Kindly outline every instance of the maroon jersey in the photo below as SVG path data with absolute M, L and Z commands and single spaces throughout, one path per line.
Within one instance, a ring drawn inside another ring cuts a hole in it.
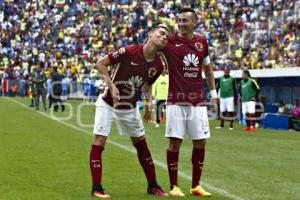
M 118 64 L 112 76 L 112 80 L 115 85 L 118 89 L 120 93 L 120 100 L 118 106 L 115 105 L 116 108 L 121 109 L 130 109 L 135 108 L 138 97 L 140 95 L 141 89 L 144 83 L 147 82 L 152 85 L 162 72 L 163 70 L 163 65 L 161 61 L 160 56 L 157 54 L 154 60 L 150 62 L 146 62 L 143 52 L 143 45 L 134 45 L 130 46 L 124 47 L 116 51 L 107 55 L 112 65 L 113 64 Z M 108 90 L 108 94 L 102 99 L 110 105 L 113 106 L 113 101 L 110 93 Z
M 204 96 L 204 91 L 202 73 L 202 69 L 203 59 L 208 60 L 208 45 L 206 39 L 201 36 L 196 35 L 190 40 L 185 39 L 180 37 L 176 34 L 174 34 L 169 37 L 169 41 L 167 45 L 163 51 L 166 57 L 168 65 L 169 75 L 169 85 L 168 104 L 175 104 L 196 105 L 203 102 Z

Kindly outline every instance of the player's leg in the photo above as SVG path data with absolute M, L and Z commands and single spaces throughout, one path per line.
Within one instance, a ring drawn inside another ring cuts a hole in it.
M 255 124 L 255 120 L 256 122 L 255 117 L 256 119 L 255 112 L 255 103 L 256 105 L 255 101 L 250 101 L 248 102 L 247 102 L 249 117 L 250 127 L 250 131 L 254 132 L 255 130 L 256 132 Z
M 57 112 L 58 110 L 58 103 L 59 99 L 57 98 L 59 98 L 59 94 L 57 93 L 53 93 L 52 99 L 52 103 L 54 111 Z
M 192 162 L 192 188 L 189 192 L 193 195 L 200 196 L 211 196 L 211 193 L 207 192 L 201 187 L 200 182 L 204 163 L 205 155 L 205 147 L 206 141 L 210 136 L 209 124 L 208 120 L 207 107 L 194 107 L 190 107 L 189 119 L 187 122 L 187 126 L 189 138 L 193 140 L 193 147 L 191 160 Z
M 169 138 L 169 145 L 166 153 L 167 159 L 167 163 L 169 176 L 170 186 L 170 195 L 173 196 L 185 196 L 178 186 L 178 169 L 179 153 L 181 144 L 185 134 L 186 128 L 186 116 L 185 111 L 183 106 L 173 105 L 167 105 L 166 108 L 166 130 L 165 137 Z
M 90 158 L 89 160 L 92 179 L 92 190 L 91 194 L 96 197 L 103 198 L 110 198 L 110 195 L 106 194 L 102 186 L 102 154 L 104 150 L 105 144 L 107 137 L 109 134 L 112 122 L 113 122 L 113 112 L 110 108 L 103 105 L 98 105 L 96 108 L 94 128 L 93 133 L 94 133 L 94 137 L 92 146 L 90 152 Z
M 132 143 L 135 147 L 137 151 L 138 159 L 142 167 L 146 177 L 148 184 L 147 193 L 160 196 L 166 196 L 166 194 L 160 187 L 157 183 L 155 169 L 152 157 L 147 144 L 146 140 L 144 136 L 145 132 L 142 119 L 140 113 L 138 109 L 133 109 L 130 111 L 126 111 L 124 112 L 120 111 L 116 112 L 116 121 L 119 131 L 120 135 L 129 135 L 131 139 Z
M 159 115 L 160 117 L 160 121 L 163 121 L 164 119 L 163 109 L 165 108 L 165 100 L 159 100 L 159 109 L 160 107 L 159 111 L 160 111 Z
M 107 137 L 105 136 L 98 135 L 94 135 L 93 143 L 90 152 L 90 156 L 89 160 L 91 173 L 92 179 L 92 195 L 98 197 L 102 198 L 106 198 L 110 197 L 109 195 L 105 193 L 101 183 L 102 179 L 102 153 L 104 150 L 105 144 Z
M 160 100 L 157 100 L 156 103 L 156 127 L 159 127 L 160 123 Z
M 42 100 L 45 112 L 47 110 L 46 101 L 46 89 L 45 88 L 41 88 L 41 92 Z
M 142 166 L 144 173 L 147 179 L 148 184 L 147 193 L 150 194 L 161 196 L 167 196 L 167 193 L 164 192 L 158 184 L 156 178 L 155 168 L 153 160 L 144 135 L 143 135 L 139 137 L 131 137 L 131 140 L 137 151 L 138 158 L 141 166 Z
M 226 106 L 224 98 L 220 98 L 220 126 L 216 127 L 216 129 L 220 129 L 224 128 L 224 118 L 226 114 Z
M 35 93 L 36 91 L 35 100 L 35 106 L 36 110 L 39 110 L 39 108 L 40 94 L 39 89 L 36 89 Z
M 50 109 L 52 105 L 52 95 L 50 91 L 49 98 L 49 104 L 48 108 Z
M 170 188 L 172 191 L 175 186 L 178 187 L 178 170 L 179 154 L 180 148 L 182 141 L 182 139 L 170 137 L 169 140 L 169 145 L 167 151 L 167 162 L 169 177 L 170 184 Z
M 233 130 L 233 125 L 235 116 L 234 115 L 234 97 L 229 97 L 228 99 L 227 97 L 226 103 L 226 107 L 229 114 L 230 122 L 230 126 L 229 130 Z
M 245 117 L 246 125 L 247 126 L 243 129 L 246 131 L 249 131 L 250 129 L 250 124 L 248 111 L 247 102 L 242 102 L 242 109 L 243 117 Z

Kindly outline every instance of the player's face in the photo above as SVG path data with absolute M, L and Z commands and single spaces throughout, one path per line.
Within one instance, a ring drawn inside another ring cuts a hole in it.
M 188 34 L 193 33 L 194 29 L 196 26 L 196 20 L 194 16 L 193 17 L 193 13 L 189 12 L 184 12 L 186 13 L 180 13 L 178 16 L 177 20 L 177 24 L 179 31 L 182 35 L 186 35 Z
M 247 74 L 243 72 L 242 74 L 242 78 L 245 79 L 249 78 L 248 77 L 248 75 Z
M 149 33 L 149 40 L 156 46 L 160 49 L 164 48 L 166 45 L 168 41 L 169 32 L 164 28 L 158 28 Z
M 228 69 L 224 69 L 224 73 L 227 77 L 230 73 L 230 70 Z

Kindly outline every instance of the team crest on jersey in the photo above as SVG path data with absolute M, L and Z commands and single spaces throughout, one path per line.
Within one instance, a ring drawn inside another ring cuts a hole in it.
M 148 76 L 151 78 L 155 76 L 157 71 L 156 70 L 154 67 L 151 67 L 148 71 Z
M 198 51 L 203 51 L 203 44 L 199 42 L 196 42 L 195 44 L 195 48 L 196 47 Z

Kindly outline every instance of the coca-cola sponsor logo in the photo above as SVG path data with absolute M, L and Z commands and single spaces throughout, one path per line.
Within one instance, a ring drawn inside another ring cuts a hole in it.
M 184 75 L 184 77 L 193 78 L 197 78 L 198 76 L 198 72 L 185 72 Z

